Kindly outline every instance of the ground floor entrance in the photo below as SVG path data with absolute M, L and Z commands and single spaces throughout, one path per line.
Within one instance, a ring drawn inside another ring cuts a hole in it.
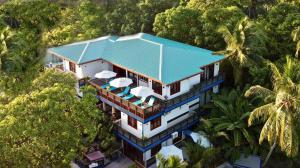
M 136 166 L 143 167 L 144 167 L 143 154 L 143 153 L 125 141 L 123 141 L 123 149 L 124 155 L 125 155 L 132 160 L 138 165 Z

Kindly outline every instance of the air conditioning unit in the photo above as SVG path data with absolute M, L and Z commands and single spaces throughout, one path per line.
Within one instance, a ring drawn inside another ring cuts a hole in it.
M 178 132 L 174 132 L 173 134 L 172 132 L 172 139 L 174 139 L 178 137 Z

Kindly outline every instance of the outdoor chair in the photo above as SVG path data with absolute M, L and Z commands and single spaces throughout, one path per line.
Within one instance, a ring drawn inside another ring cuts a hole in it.
M 121 97 L 127 94 L 128 94 L 128 93 L 130 89 L 130 87 L 126 87 L 123 92 L 117 94 L 117 96 Z
M 134 102 L 132 103 L 135 105 L 139 105 L 143 103 L 146 99 L 146 97 L 145 97 L 141 98 L 141 99 Z
M 134 97 L 134 95 L 132 94 L 130 94 L 126 96 L 122 99 L 128 100 Z
M 146 106 L 143 105 L 142 108 L 150 107 L 153 106 L 155 99 L 154 97 L 151 97 Z

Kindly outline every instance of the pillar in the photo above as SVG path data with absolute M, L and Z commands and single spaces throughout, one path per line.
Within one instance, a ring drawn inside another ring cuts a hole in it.
M 106 111 L 106 105 L 103 101 L 102 107 L 103 111 Z

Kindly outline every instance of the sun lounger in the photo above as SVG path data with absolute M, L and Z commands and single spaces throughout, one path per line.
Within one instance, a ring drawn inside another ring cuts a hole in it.
M 154 97 L 151 97 L 147 104 L 148 105 L 142 105 L 142 108 L 144 108 L 153 106 L 155 99 Z
M 117 89 L 116 87 L 110 86 L 108 89 L 109 91 L 113 91 Z
M 143 98 L 142 98 L 139 100 L 135 102 L 132 103 L 135 105 L 139 105 L 143 103 L 146 99 L 144 96 Z
M 134 97 L 134 95 L 132 94 L 130 94 L 126 96 L 122 99 L 128 100 Z
M 108 82 L 107 84 L 102 85 L 101 88 L 104 89 L 110 86 Z
M 121 97 L 127 94 L 128 94 L 128 93 L 130 89 L 130 87 L 126 87 L 123 92 L 117 94 L 117 96 Z

